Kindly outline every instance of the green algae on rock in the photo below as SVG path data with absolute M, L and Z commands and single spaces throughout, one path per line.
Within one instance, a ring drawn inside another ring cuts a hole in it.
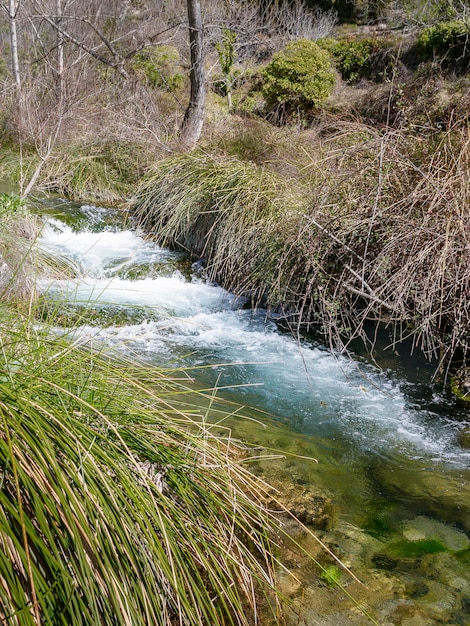
M 452 393 L 458 401 L 460 403 L 466 406 L 470 406 L 470 368 L 466 367 L 462 367 L 451 377 L 450 384 L 450 388 Z

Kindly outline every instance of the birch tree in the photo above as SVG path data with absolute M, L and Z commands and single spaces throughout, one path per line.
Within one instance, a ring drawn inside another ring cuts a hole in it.
M 182 146 L 189 149 L 193 148 L 197 142 L 201 134 L 203 125 L 206 93 L 206 83 L 204 65 L 204 40 L 203 25 L 200 0 L 187 0 L 188 23 L 189 27 L 190 57 L 190 101 L 185 113 L 181 129 L 180 141 Z
M 9 26 L 12 71 L 15 84 L 18 90 L 21 90 L 21 78 L 19 61 L 18 44 L 17 17 L 20 5 L 20 0 L 9 0 L 8 6 L 2 2 L 0 5 L 6 12 L 8 16 Z

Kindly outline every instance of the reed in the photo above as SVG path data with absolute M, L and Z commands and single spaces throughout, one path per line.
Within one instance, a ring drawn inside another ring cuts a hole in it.
M 53 257 L 36 246 L 36 240 L 42 227 L 42 222 L 30 209 L 27 202 L 14 193 L 0 194 L 0 298 L 3 303 L 8 303 L 23 310 L 28 310 L 37 297 L 37 279 L 39 275 L 60 276 L 72 274 L 73 269 L 66 260 Z
M 260 268 L 261 253 L 269 243 L 269 235 L 286 216 L 290 207 L 294 210 L 303 202 L 301 190 L 293 191 L 289 181 L 271 170 L 238 159 L 197 151 L 192 153 L 171 157 L 157 164 L 155 172 L 146 179 L 131 203 L 131 212 L 140 227 L 153 234 L 162 245 L 176 246 L 204 259 L 207 263 L 207 271 L 210 278 L 222 281 L 226 287 L 245 292 L 259 292 L 270 278 L 265 268 Z

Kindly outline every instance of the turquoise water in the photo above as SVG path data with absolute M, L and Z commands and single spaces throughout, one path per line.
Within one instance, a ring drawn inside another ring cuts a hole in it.
M 76 278 L 64 280 L 40 279 L 40 287 L 47 302 L 68 302 L 69 310 L 80 311 L 82 323 L 78 331 L 85 341 L 92 338 L 160 365 L 184 366 L 198 388 L 217 388 L 218 399 L 233 402 L 235 415 L 219 426 L 252 443 L 283 453 L 284 459 L 258 462 L 257 470 L 285 485 L 292 485 L 306 502 L 319 492 L 326 498 L 332 512 L 329 526 L 315 529 L 366 584 L 364 588 L 351 584 L 347 589 L 370 607 L 378 624 L 470 624 L 470 452 L 459 444 L 459 434 L 468 422 L 468 415 L 431 381 L 434 368 L 421 357 L 377 352 L 380 368 L 371 364 L 358 353 L 355 361 L 333 353 L 311 339 L 298 341 L 279 329 L 263 310 L 251 311 L 244 302 L 190 270 L 181 255 L 159 247 L 131 228 L 123 228 L 120 213 L 99 207 L 61 202 L 41 208 L 46 223 L 38 245 L 55 254 L 68 256 L 76 269 Z M 305 581 L 298 624 L 369 623 L 351 604 L 331 602 L 332 589 L 319 583 L 298 564 Z M 286 594 L 299 604 L 299 589 L 286 587 Z

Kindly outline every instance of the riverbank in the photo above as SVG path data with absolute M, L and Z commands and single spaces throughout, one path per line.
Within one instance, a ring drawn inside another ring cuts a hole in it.
M 358 336 L 374 350 L 365 328 L 372 322 L 389 329 L 391 350 L 404 340 L 411 340 L 413 348 L 440 362 L 440 372 L 445 375 L 451 360 L 465 358 L 468 348 L 469 311 L 467 293 L 469 276 L 468 183 L 468 158 L 469 138 L 466 118 L 455 119 L 450 128 L 421 135 L 414 130 L 392 128 L 380 130 L 364 124 L 328 119 L 308 130 L 275 128 L 259 120 L 244 124 L 240 117 L 222 138 L 189 154 L 169 156 L 156 164 L 129 205 L 135 222 L 157 242 L 187 251 L 204 264 L 209 277 L 232 291 L 269 308 L 273 316 L 294 330 L 319 332 L 328 346 L 345 351 Z
M 366 605 L 378 623 L 400 623 L 423 615 L 432 624 L 451 614 L 458 624 L 464 610 L 467 590 L 468 498 L 466 455 L 454 442 L 457 425 L 450 429 L 451 407 L 442 406 L 442 413 L 431 414 L 428 400 L 418 412 L 415 398 L 404 396 L 391 373 L 379 375 L 375 368 L 360 366 L 307 342 L 302 345 L 267 322 L 263 313 L 239 308 L 240 302 L 214 285 L 178 276 L 178 254 L 158 248 L 122 227 L 121 212 L 57 201 L 48 213 L 54 218 L 44 233 L 46 251 L 56 249 L 84 267 L 88 280 L 53 280 L 48 291 L 47 324 L 77 327 L 73 336 L 137 354 L 143 349 L 147 364 L 150 358 L 161 368 L 169 358 L 173 381 L 180 358 L 189 392 L 171 386 L 155 396 L 180 420 L 190 401 L 191 424 L 200 415 L 203 432 L 222 444 L 221 453 L 230 455 L 230 473 L 240 465 L 266 488 L 261 506 L 277 512 L 284 506 L 309 527 L 349 565 L 366 587 L 349 578 L 313 537 L 286 515 L 281 518 L 282 537 L 275 531 L 270 537 L 296 578 L 281 573 L 276 583 L 288 623 L 370 623 L 353 600 Z M 100 398 L 87 364 L 88 382 L 81 387 L 85 398 Z M 130 376 L 140 390 L 140 377 L 156 378 L 153 365 L 148 371 L 131 369 Z M 189 386 L 207 390 L 192 404 Z M 288 536 L 299 542 L 306 553 L 299 557 Z M 131 401 L 134 394 L 119 383 L 119 389 Z M 24 381 L 25 365 L 18 370 L 18 382 Z M 311 560 L 312 556 L 326 570 L 322 572 Z M 346 594 L 335 586 L 335 580 L 345 586 Z M 439 602 L 439 594 L 446 594 L 446 603 Z M 109 224 L 101 221 L 111 212 Z M 60 226 L 59 215 L 69 224 Z M 445 466 L 455 462 L 454 471 Z M 57 355 L 55 344 L 49 347 Z
M 50 310 L 58 312 L 57 322 L 69 326 L 72 319 L 81 324 L 73 336 L 128 354 L 142 354 L 150 368 L 146 375 L 151 381 L 155 365 L 183 376 L 188 388 L 203 390 L 196 396 L 169 388 L 164 400 L 177 400 L 180 411 L 189 399 L 193 421 L 198 415 L 205 434 L 222 444 L 221 451 L 262 481 L 268 491 L 262 502 L 272 513 L 280 510 L 283 504 L 348 563 L 363 585 L 350 578 L 304 529 L 286 515 L 281 515 L 282 538 L 274 531 L 275 552 L 295 577 L 279 572 L 277 587 L 282 596 L 282 608 L 291 618 L 288 624 L 369 623 L 352 599 L 334 585 L 336 579 L 381 624 L 398 624 L 423 615 L 429 624 L 438 624 L 445 614 L 458 624 L 465 609 L 468 576 L 466 558 L 468 511 L 468 457 L 453 441 L 459 423 L 450 424 L 454 414 L 444 398 L 438 412 L 438 392 L 433 390 L 433 406 L 424 390 L 416 390 L 423 398 L 410 393 L 417 370 L 415 360 L 406 375 L 395 378 L 389 362 L 387 372 L 340 357 L 310 342 L 298 342 L 265 319 L 264 312 L 248 310 L 230 294 L 195 277 L 184 279 L 177 270 L 180 256 L 144 240 L 115 220 L 101 221 L 110 211 L 87 205 L 80 206 L 57 201 L 48 213 L 55 217 L 43 235 L 45 249 L 56 250 L 84 266 L 86 281 L 53 281 L 47 292 Z M 305 554 L 289 543 L 288 535 L 301 544 Z M 326 569 L 324 573 L 311 562 L 312 557 Z M 444 604 L 435 599 L 438 592 L 447 599 Z M 67 220 L 67 226 L 57 221 L 59 214 Z M 228 451 L 222 442 L 234 442 Z

